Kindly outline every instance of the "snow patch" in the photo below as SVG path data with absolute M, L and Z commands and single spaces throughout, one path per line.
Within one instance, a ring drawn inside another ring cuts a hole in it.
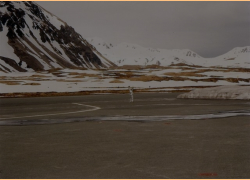
M 250 98 L 250 86 L 243 86 L 235 85 L 233 86 L 224 86 L 209 88 L 200 89 L 196 89 L 190 92 L 179 95 L 178 98 L 188 98 L 207 99 L 244 99 L 249 100 Z

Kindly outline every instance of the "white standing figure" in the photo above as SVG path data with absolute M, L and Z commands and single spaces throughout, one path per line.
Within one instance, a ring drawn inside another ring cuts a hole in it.
M 130 102 L 133 102 L 133 88 L 129 86 L 128 89 L 129 87 L 130 97 Z

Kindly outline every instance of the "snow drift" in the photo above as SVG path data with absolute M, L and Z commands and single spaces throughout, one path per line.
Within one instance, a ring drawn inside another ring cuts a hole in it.
M 232 86 L 224 86 L 209 88 L 200 89 L 196 89 L 190 92 L 179 95 L 178 98 L 188 98 L 207 99 L 243 99 L 250 100 L 250 86 L 243 86 L 236 85 Z

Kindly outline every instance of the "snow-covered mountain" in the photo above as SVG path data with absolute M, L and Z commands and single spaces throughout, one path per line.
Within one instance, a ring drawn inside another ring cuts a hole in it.
M 108 43 L 99 38 L 87 38 L 88 41 L 104 56 L 115 63 L 115 64 L 119 66 L 128 65 L 152 65 L 154 64 L 164 66 L 168 66 L 172 64 L 178 64 L 183 63 L 189 65 L 196 65 L 208 67 L 212 66 L 231 67 L 237 67 L 250 68 L 250 46 L 244 47 L 237 47 L 225 54 L 214 58 L 204 58 L 192 51 L 188 49 L 184 49 L 182 50 L 178 49 L 170 50 L 164 49 L 160 49 L 146 48 L 135 44 L 123 43 L 117 45 L 111 44 L 113 43 Z
M 0 71 L 9 72 L 18 71 L 22 71 L 24 72 L 30 69 L 37 71 L 58 68 L 75 68 L 79 67 L 92 68 L 105 68 L 115 65 L 104 57 L 96 50 L 79 34 L 65 22 L 33 2 L 5 2 L 1 1 L 0 4 Z
M 135 44 L 123 43 L 116 45 L 109 43 L 97 38 L 90 38 L 86 40 L 65 22 L 33 2 L 1 2 L 0 3 L 0 71 L 9 72 L 18 71 L 25 72 L 31 69 L 37 71 L 46 70 L 56 68 L 77 68 L 81 67 L 88 68 L 107 68 L 112 66 L 133 65 L 140 65 L 142 66 L 155 64 L 163 66 L 168 66 L 174 64 L 183 64 L 204 66 L 239 67 L 250 68 L 250 46 L 244 47 L 239 47 L 232 50 L 225 54 L 215 58 L 203 58 L 196 53 L 188 49 L 180 50 L 179 49 L 173 50 L 146 48 Z

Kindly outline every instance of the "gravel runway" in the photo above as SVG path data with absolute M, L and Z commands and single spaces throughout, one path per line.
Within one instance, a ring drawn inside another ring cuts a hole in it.
M 206 100 L 176 99 L 178 93 L 136 93 L 134 95 L 135 103 L 129 103 L 129 94 L 108 94 L 83 96 L 61 97 L 0 99 L 0 178 L 29 178 L 33 179 L 46 178 L 113 178 L 117 179 L 124 178 L 159 178 L 163 179 L 188 178 L 217 178 L 249 178 L 250 160 L 250 119 L 248 114 L 250 105 L 248 101 L 238 100 Z M 227 113 L 236 113 L 236 115 L 210 118 L 206 117 L 194 119 L 188 117 L 208 115 L 221 115 Z M 171 117 L 187 117 L 183 119 L 176 119 Z

